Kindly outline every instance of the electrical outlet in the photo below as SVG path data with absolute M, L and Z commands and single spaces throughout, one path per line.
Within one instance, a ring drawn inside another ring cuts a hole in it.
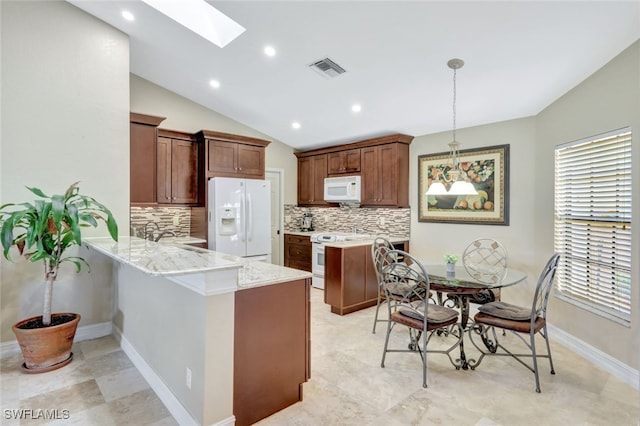
M 285 218 L 285 223 L 287 223 L 287 224 L 291 222 L 291 218 L 292 219 L 290 215 L 286 215 Z
M 385 217 L 380 217 L 379 220 L 380 226 L 385 226 Z
M 179 226 L 180 222 L 179 215 L 178 217 L 177 215 L 173 217 L 173 225 L 175 226 Z
M 188 368 L 186 368 L 186 384 L 187 388 L 191 389 L 192 375 L 192 373 L 190 369 Z

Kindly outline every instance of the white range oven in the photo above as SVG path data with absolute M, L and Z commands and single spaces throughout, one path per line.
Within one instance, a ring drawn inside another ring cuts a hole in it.
M 342 233 L 332 233 L 320 233 L 312 234 L 310 237 L 312 244 L 312 286 L 320 289 L 324 289 L 325 259 L 325 249 L 324 245 L 327 243 L 342 241 L 346 241 L 346 236 Z

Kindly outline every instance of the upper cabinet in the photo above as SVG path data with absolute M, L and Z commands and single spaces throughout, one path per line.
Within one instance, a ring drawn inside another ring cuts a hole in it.
M 324 201 L 324 180 L 327 176 L 327 154 L 310 156 L 298 158 L 298 205 L 303 206 L 328 206 L 329 204 Z
M 156 149 L 157 127 L 166 117 L 161 117 L 134 113 L 130 113 L 130 202 L 133 204 L 153 204 L 157 203 L 156 192 Z
M 158 129 L 158 133 L 156 153 L 157 183 L 157 202 L 161 204 L 198 204 L 200 189 L 200 163 L 199 159 L 200 155 L 199 143 L 195 140 L 191 134 L 162 129 Z
M 264 179 L 265 174 L 265 150 L 271 141 L 225 133 L 202 130 L 195 135 L 205 146 L 206 166 L 206 177 L 228 177 Z
M 323 201 L 324 178 L 342 174 L 361 175 L 361 207 L 409 207 L 409 146 L 414 137 L 402 134 L 395 134 L 343 145 L 295 153 L 298 158 L 298 204 L 302 206 L 334 205 Z
M 333 175 L 349 173 L 351 174 L 360 172 L 361 168 L 361 149 L 349 149 L 342 151 L 334 152 L 327 154 L 328 158 L 328 175 Z

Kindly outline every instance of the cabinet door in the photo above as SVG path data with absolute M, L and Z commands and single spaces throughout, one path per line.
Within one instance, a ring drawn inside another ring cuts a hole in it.
M 171 187 L 172 203 L 187 204 L 193 204 L 197 203 L 198 189 L 197 170 L 198 166 L 197 155 L 198 155 L 196 143 L 189 141 L 173 140 L 171 150 Z
M 237 147 L 237 158 L 236 163 L 237 167 L 237 171 L 242 177 L 253 178 L 264 178 L 265 163 L 265 151 L 264 147 L 258 147 L 250 145 L 238 144 Z
M 378 152 L 376 147 L 361 148 L 361 186 L 362 184 L 361 204 L 365 205 L 377 205 L 378 199 L 379 179 L 380 175 L 379 171 L 380 163 L 378 159 Z
M 378 152 L 377 156 L 380 165 L 379 169 L 379 180 L 377 200 L 377 204 L 391 206 L 397 205 L 398 201 L 398 187 L 397 183 L 398 175 L 397 144 L 390 144 L 388 145 L 381 145 L 376 148 Z
M 327 154 L 328 162 L 328 175 L 358 172 L 361 168 L 361 149 L 351 149 Z
M 222 174 L 228 176 L 233 176 L 236 172 L 237 167 L 236 162 L 238 144 L 231 142 L 218 141 L 214 140 L 208 140 L 208 154 L 207 169 L 209 173 Z
M 157 185 L 157 199 L 158 203 L 171 203 L 171 172 L 172 168 L 171 163 L 171 145 L 172 141 L 170 138 L 158 137 L 156 147 L 156 163 Z
M 156 192 L 156 127 L 132 122 L 130 125 L 130 203 L 157 203 Z
M 298 205 L 329 205 L 324 200 L 324 180 L 327 176 L 327 154 L 298 158 Z

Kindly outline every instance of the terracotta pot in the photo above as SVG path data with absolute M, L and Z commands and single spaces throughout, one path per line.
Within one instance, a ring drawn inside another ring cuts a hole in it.
M 56 318 L 68 316 L 74 318 L 64 323 L 47 327 L 29 328 L 23 328 L 28 323 L 34 321 L 41 321 L 42 316 L 31 317 L 15 324 L 12 329 L 16 336 L 24 357 L 23 371 L 30 373 L 39 373 L 54 370 L 64 366 L 71 362 L 73 355 L 71 350 L 78 323 L 81 315 L 72 313 L 52 314 L 52 324 Z

